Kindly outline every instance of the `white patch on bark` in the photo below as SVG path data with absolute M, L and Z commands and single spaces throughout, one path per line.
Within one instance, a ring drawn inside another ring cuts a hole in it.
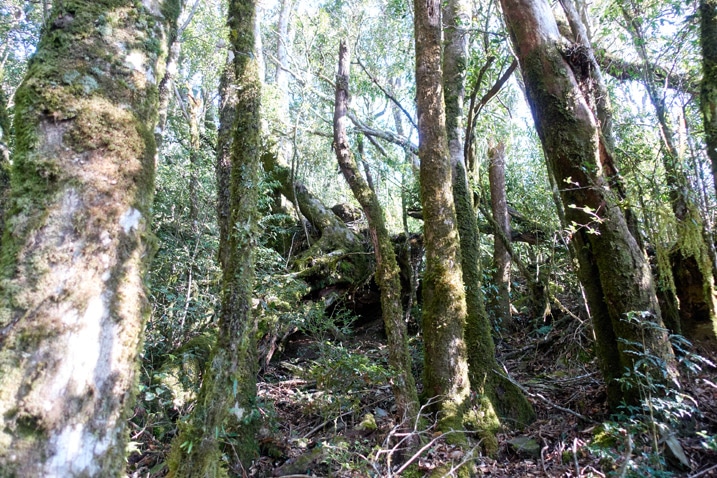
M 97 466 L 94 462 L 95 457 L 92 448 L 85 447 L 88 440 L 92 441 L 97 439 L 84 430 L 84 424 L 77 424 L 63 429 L 59 434 L 52 437 L 50 443 L 55 452 L 53 456 L 48 460 L 45 471 L 45 476 L 72 476 L 79 472 L 90 476 L 94 475 L 99 471 Z
M 142 216 L 140 212 L 137 209 L 129 208 L 120 219 L 120 225 L 123 229 L 126 234 L 128 234 L 133 230 L 138 230 L 139 222 Z
M 94 378 L 103 379 L 109 375 L 110 370 L 102 370 L 101 355 L 103 347 L 111 351 L 113 338 L 107 337 L 107 330 L 103 331 L 103 327 L 114 329 L 111 324 L 106 323 L 109 316 L 109 310 L 106 299 L 100 294 L 89 299 L 85 312 L 81 317 L 76 309 L 69 310 L 64 314 L 63 319 L 68 329 L 65 348 L 66 352 L 57 369 L 45 395 L 45 410 L 51 409 L 56 402 L 62 402 L 66 396 L 82 396 L 90 389 L 96 390 L 101 387 L 102 383 L 94 383 Z M 117 334 L 114 330 L 109 334 Z
M 146 59 L 145 55 L 141 52 L 137 50 L 134 50 L 129 53 L 125 59 L 126 66 L 133 70 L 141 72 L 145 71 L 144 70 L 144 66 Z
M 245 409 L 240 408 L 238 402 L 229 410 L 229 411 L 235 415 L 237 420 L 237 421 L 241 421 L 244 416 L 245 411 L 243 410 Z
M 89 299 L 85 310 L 81 317 L 76 309 L 71 309 L 64 315 L 63 320 L 71 330 L 67 333 L 64 356 L 51 382 L 45 391 L 45 401 L 44 408 L 49 411 L 58 403 L 66 403 L 69 397 L 76 397 L 90 401 L 94 400 L 102 390 L 108 377 L 112 376 L 113 356 L 118 340 L 119 333 L 118 328 L 109 318 L 109 294 L 104 292 Z M 49 440 L 53 454 L 46 464 L 44 476 L 96 476 L 99 471 L 96 457 L 106 452 L 113 443 L 113 439 L 110 429 L 106 435 L 101 431 L 87 430 L 83 423 L 69 423 L 50 435 Z
M 52 477 L 75 476 L 97 476 L 100 470 L 97 464 L 97 457 L 107 451 L 112 444 L 112 437 L 108 434 L 102 438 L 91 431 L 86 430 L 84 424 L 80 423 L 64 428 L 62 432 L 50 438 L 50 446 L 55 452 L 46 464 L 44 476 Z
M 147 80 L 150 84 L 156 84 L 156 79 L 152 67 L 148 67 L 145 73 Z
M 159 17 L 163 17 L 161 11 L 161 6 L 159 1 L 155 0 L 143 0 L 142 2 L 144 7 L 154 16 Z

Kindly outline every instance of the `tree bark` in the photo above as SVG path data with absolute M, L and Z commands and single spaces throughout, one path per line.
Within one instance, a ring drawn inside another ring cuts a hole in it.
M 465 289 L 466 305 L 466 327 L 465 331 L 471 388 L 476 393 L 481 408 L 480 417 L 470 417 L 476 421 L 475 426 L 481 431 L 484 447 L 490 454 L 498 450 L 495 436 L 500 424 L 498 416 L 506 418 L 519 426 L 527 424 L 533 417 L 532 408 L 520 391 L 494 372 L 499 368 L 495 359 L 495 348 L 491 333 L 491 324 L 485 308 L 481 284 L 482 274 L 479 255 L 480 247 L 480 237 L 472 200 L 473 196 L 468 182 L 464 152 L 464 129 L 463 124 L 468 27 L 470 23 L 470 5 L 464 0 L 450 0 L 443 9 L 444 38 L 443 67 L 444 98 L 446 111 L 446 127 L 452 173 L 452 191 L 455 204 L 457 227 L 459 233 L 462 280 Z
M 493 276 L 493 280 L 496 290 L 491 301 L 492 309 L 496 320 L 504 326 L 512 326 L 512 321 L 510 295 L 510 281 L 511 257 L 508 251 L 508 245 L 503 242 L 502 237 L 511 237 L 510 218 L 508 212 L 505 185 L 505 146 L 501 143 L 489 149 L 489 163 L 488 168 L 491 199 L 491 208 L 496 227 L 501 231 L 494 234 L 494 247 L 493 262 L 495 269 Z
M 674 138 L 674 132 L 671 126 L 662 91 L 657 82 L 645 45 L 645 39 L 640 18 L 632 18 L 632 11 L 625 5 L 621 5 L 623 15 L 638 54 L 644 65 L 643 74 L 643 81 L 655 111 L 664 147 L 661 155 L 670 202 L 677 225 L 677 241 L 669 252 L 672 277 L 675 292 L 679 300 L 679 316 L 681 333 L 692 340 L 703 341 L 717 346 L 717 293 L 712 272 L 713 266 L 707 244 L 704 238 L 704 222 L 697 205 L 690 194 L 690 185 L 681 160 Z
M 56 2 L 24 80 L 15 97 L 15 141 L 12 189 L 2 255 L 0 306 L 0 471 L 5 476 L 118 476 L 125 473 L 125 428 L 136 382 L 136 362 L 148 309 L 141 278 L 151 252 L 147 237 L 153 191 L 157 94 L 156 78 L 161 77 L 167 32 L 175 27 L 182 1 L 142 3 L 126 0 L 100 1 Z M 108 31 L 107 18 L 114 19 Z
M 178 64 L 181 51 L 182 37 L 184 31 L 190 23 L 200 3 L 200 0 L 195 0 L 194 5 L 192 6 L 186 19 L 180 27 L 174 29 L 170 32 L 168 53 L 165 62 L 164 74 L 159 84 L 158 89 L 159 100 L 158 105 L 158 118 L 157 125 L 154 132 L 157 146 L 157 161 L 163 144 L 164 136 L 164 132 L 166 128 L 170 102 L 174 85 L 174 79 L 178 70 Z
M 247 470 L 258 453 L 256 434 L 259 422 L 256 407 L 256 376 L 258 372 L 257 345 L 257 323 L 251 312 L 251 301 L 254 283 L 254 251 L 256 247 L 258 215 L 257 211 L 260 155 L 261 151 L 260 114 L 261 89 L 256 58 L 252 53 L 255 47 L 254 17 L 256 5 L 253 0 L 232 0 L 228 12 L 234 57 L 233 72 L 236 77 L 236 108 L 233 114 L 222 114 L 225 119 L 234 118 L 231 150 L 231 163 L 227 168 L 226 157 L 220 155 L 217 159 L 223 162 L 217 169 L 219 174 L 229 174 L 228 178 L 218 177 L 219 184 L 228 184 L 229 191 L 219 195 L 220 201 L 228 200 L 229 204 L 220 206 L 220 210 L 228 211 L 228 216 L 220 215 L 220 220 L 229 219 L 229 224 L 219 228 L 227 232 L 223 252 L 222 303 L 218 321 L 217 341 L 204 376 L 196 407 L 187 421 L 180 426 L 180 433 L 173 443 L 169 477 L 210 477 L 223 476 L 219 430 L 229 429 L 236 431 L 233 448 L 243 469 Z
M 469 399 L 470 386 L 468 378 L 467 352 L 464 337 L 466 319 L 466 303 L 462 280 L 460 248 L 452 189 L 451 168 L 447 144 L 445 116 L 442 87 L 441 50 L 441 13 L 439 0 L 414 1 L 417 106 L 418 112 L 421 198 L 424 220 L 424 235 L 426 254 L 426 267 L 423 284 L 423 310 L 422 325 L 425 349 L 424 376 L 425 395 L 438 401 L 439 431 L 462 430 L 463 415 Z
M 355 197 L 361 206 L 367 219 L 370 239 L 373 246 L 376 265 L 374 277 L 380 289 L 382 314 L 388 341 L 389 365 L 395 373 L 392 385 L 396 401 L 399 418 L 412 423 L 418 411 L 418 401 L 414 378 L 411 373 L 411 359 L 408 347 L 408 336 L 401 303 L 401 291 L 400 274 L 393 246 L 386 226 L 382 208 L 375 193 L 361 174 L 351 153 L 346 128 L 349 97 L 348 85 L 349 81 L 349 54 L 346 42 L 342 39 L 339 50 L 339 66 L 336 81 L 336 96 L 334 116 L 334 147 L 340 168 Z
M 192 223 L 191 228 L 195 235 L 198 231 L 198 222 L 199 212 L 198 208 L 199 200 L 198 194 L 199 182 L 200 154 L 201 156 L 200 141 L 200 121 L 203 103 L 201 91 L 196 97 L 191 91 L 188 91 L 187 98 L 187 110 L 189 117 L 190 148 L 189 153 L 189 180 L 188 185 L 189 203 L 190 209 L 189 214 L 189 218 Z
M 286 166 L 292 163 L 293 147 L 290 137 L 291 124 L 290 107 L 289 76 L 288 70 L 289 66 L 289 51 L 288 47 L 290 42 L 289 33 L 290 20 L 293 8 L 294 0 L 282 0 L 277 27 L 277 62 L 275 76 L 275 84 L 279 94 L 279 107 L 278 105 L 279 117 L 283 130 L 278 140 L 278 160 L 280 165 Z
M 230 53 L 227 58 L 224 69 L 220 78 L 219 91 L 220 98 L 219 111 L 219 125 L 217 135 L 216 162 L 215 171 L 217 182 L 217 221 L 219 233 L 218 258 L 219 263 L 223 270 L 227 268 L 229 264 L 230 249 L 228 245 L 231 226 L 230 221 L 230 194 L 233 135 L 236 117 L 238 100 L 235 89 L 236 83 L 236 72 L 233 66 L 233 60 Z
M 4 229 L 5 215 L 10 190 L 10 170 L 11 166 L 10 161 L 9 146 L 9 142 L 11 131 L 11 124 L 7 109 L 7 100 L 3 91 L 0 88 L 0 248 L 2 245 L 2 237 Z
M 597 342 L 598 360 L 608 388 L 608 400 L 614 408 L 623 399 L 634 404 L 639 398 L 637 389 L 623 390 L 615 380 L 626 369 L 635 370 L 637 357 L 646 352 L 664 362 L 664 370 L 649 366 L 643 371 L 659 382 L 676 378 L 675 360 L 661 318 L 649 265 L 632 235 L 600 168 L 601 140 L 598 121 L 589 104 L 566 57 L 560 34 L 552 12 L 545 0 L 500 0 L 525 82 L 527 96 L 550 171 L 558 184 L 568 226 L 574 230 L 572 235 L 579 262 L 578 272 L 590 305 Z M 644 350 L 635 349 L 638 342 Z

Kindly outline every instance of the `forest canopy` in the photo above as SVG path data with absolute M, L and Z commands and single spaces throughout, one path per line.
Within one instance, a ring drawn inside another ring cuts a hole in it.
M 715 215 L 717 179 L 717 2 L 713 0 L 320 0 L 4 0 L 0 5 L 0 476 L 264 477 L 357 476 L 711 476 L 717 472 L 717 261 Z

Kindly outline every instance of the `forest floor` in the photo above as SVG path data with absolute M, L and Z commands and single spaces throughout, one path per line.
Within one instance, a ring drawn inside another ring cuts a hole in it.
M 262 374 L 258 387 L 260 409 L 266 424 L 261 432 L 261 456 L 248 470 L 232 469 L 236 476 L 301 478 L 306 477 L 372 477 L 410 476 L 400 468 L 407 460 L 413 465 L 412 476 L 427 476 L 436 468 L 472 462 L 475 475 L 497 477 L 541 477 L 638 476 L 717 477 L 717 384 L 717 369 L 708 366 L 684 380 L 682 391 L 694 398 L 695 409 L 682 416 L 674 429 L 689 469 L 667 449 L 674 441 L 655 431 L 648 419 L 640 422 L 633 416 L 609 416 L 605 403 L 606 394 L 590 346 L 588 325 L 566 317 L 550 326 L 536 327 L 521 323 L 518 316 L 516 331 L 497 340 L 497 360 L 526 391 L 538 417 L 533 424 L 522 430 L 505 429 L 498 434 L 499 446 L 497 454 L 484 457 L 479 442 L 466 449 L 450 445 L 424 421 L 420 428 L 393 420 L 395 408 L 385 366 L 387 354 L 381 321 L 361 324 L 346 335 L 339 333 L 319 338 L 296 334 Z M 159 477 L 167 473 L 162 464 L 170 444 L 155 442 L 130 458 L 129 477 Z M 406 430 L 415 430 L 421 450 L 411 454 L 400 451 L 398 443 Z M 414 362 L 420 377 L 420 347 L 413 343 Z M 669 414 L 677 415 L 686 403 L 678 403 Z M 231 464 L 231 440 L 226 455 Z M 712 437 L 712 451 L 704 445 Z M 704 430 L 708 438 L 697 434 Z

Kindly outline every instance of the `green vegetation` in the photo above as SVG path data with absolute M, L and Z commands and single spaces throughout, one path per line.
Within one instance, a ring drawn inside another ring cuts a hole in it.
M 715 107 L 714 0 L 528 1 L 291 0 L 253 1 L 5 0 L 0 12 L 0 476 L 111 476 L 208 476 L 442 477 L 447 476 L 710 476 L 717 460 L 715 303 Z M 494 279 L 496 235 L 488 170 L 490 149 L 505 144 L 505 191 L 511 228 L 506 249 L 512 264 L 509 289 Z M 342 138 L 333 140 L 337 86 L 347 94 Z M 335 78 L 340 43 L 351 47 L 351 77 Z M 440 8 L 446 23 L 414 33 L 419 21 L 437 17 Z M 485 309 L 500 287 L 504 301 L 499 315 Z M 63 462 L 52 453 L 71 445 L 77 453 Z M 176 33 L 176 69 L 167 59 Z

